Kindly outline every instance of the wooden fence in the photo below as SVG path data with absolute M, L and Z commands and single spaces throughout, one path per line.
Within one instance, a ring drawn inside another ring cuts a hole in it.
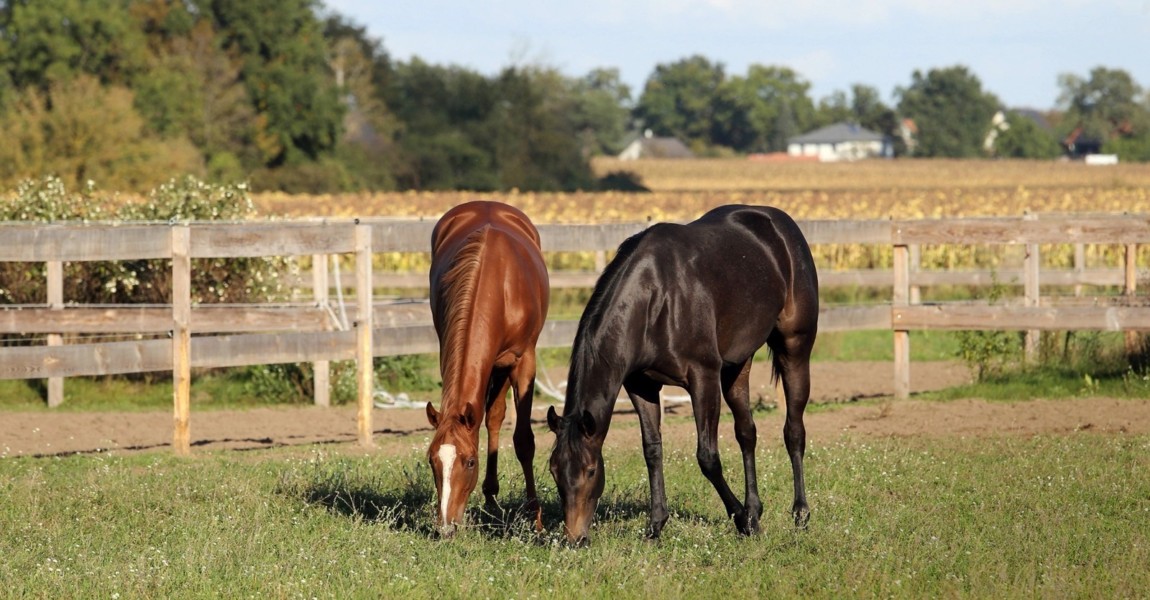
M 0 225 L 0 261 L 47 263 L 47 297 L 44 305 L 7 306 L 0 310 L 0 335 L 47 334 L 47 346 L 0 347 L 0 379 L 48 378 L 50 406 L 61 402 L 63 377 L 172 370 L 174 378 L 173 447 L 183 455 L 190 450 L 190 376 L 193 368 L 310 362 L 315 366 L 316 404 L 329 403 L 329 360 L 356 360 L 359 443 L 372 445 L 372 356 L 437 352 L 438 346 L 426 308 L 373 302 L 373 289 L 392 276 L 372 273 L 373 252 L 426 252 L 432 221 L 357 220 L 242 223 Z M 823 308 L 819 331 L 886 329 L 894 331 L 896 398 L 907 398 L 910 392 L 909 331 L 923 329 L 993 329 L 1028 330 L 1028 352 L 1033 352 L 1040 330 L 1150 330 L 1150 306 L 1133 301 L 1138 272 L 1137 245 L 1150 242 L 1150 217 L 1142 215 L 1076 217 L 960 219 L 919 221 L 800 221 L 810 244 L 873 244 L 893 246 L 894 270 L 867 272 L 820 272 L 820 285 L 876 285 L 892 287 L 891 304 Z M 312 297 L 309 302 L 241 305 L 191 304 L 192 258 L 313 256 Z M 1021 274 L 1025 292 L 1021 301 L 998 306 L 972 303 L 917 304 L 918 286 L 989 283 L 993 277 L 984 271 L 925 271 L 916 267 L 917 248 L 923 244 L 1021 244 L 1027 249 Z M 63 262 L 113 260 L 160 259 L 171 260 L 173 303 L 169 306 L 91 306 L 67 304 L 63 296 Z M 540 225 L 544 251 L 607 252 L 647 223 L 591 225 Z M 1123 244 L 1126 258 L 1122 269 L 1086 269 L 1078 260 L 1074 269 L 1039 272 L 1039 244 L 1078 244 L 1105 244 Z M 334 254 L 355 256 L 354 301 L 347 303 L 354 317 L 345 329 L 333 315 L 327 257 Z M 1127 301 L 1069 305 L 1057 298 L 1040 297 L 1041 284 L 1121 286 Z M 170 335 L 170 339 L 64 344 L 62 334 L 99 334 L 103 333 Z M 575 321 L 549 321 L 539 342 L 544 347 L 570 346 L 574 337 Z M 559 286 L 592 284 L 595 274 L 556 275 Z

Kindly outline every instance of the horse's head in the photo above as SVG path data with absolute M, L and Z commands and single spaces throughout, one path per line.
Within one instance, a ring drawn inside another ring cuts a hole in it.
M 428 451 L 428 457 L 436 487 L 438 500 L 437 521 L 442 537 L 452 537 L 457 526 L 463 522 L 467 501 L 478 480 L 478 430 L 480 418 L 473 410 L 465 410 L 462 414 L 452 417 L 439 413 L 429 401 L 426 408 L 429 422 L 436 430 Z
M 568 542 L 577 546 L 589 545 L 588 531 L 594 517 L 598 501 L 604 489 L 604 474 L 602 452 L 603 436 L 597 436 L 595 418 L 585 410 L 578 414 L 560 418 L 551 406 L 547 416 L 549 428 L 556 434 L 556 444 L 550 459 L 550 470 L 556 484 L 561 507 L 564 513 L 565 527 Z

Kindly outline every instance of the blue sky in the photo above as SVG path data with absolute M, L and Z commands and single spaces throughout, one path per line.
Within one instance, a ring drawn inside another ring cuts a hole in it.
M 873 86 L 892 104 L 894 87 L 909 85 L 913 71 L 964 64 L 1008 106 L 1045 109 L 1057 106 L 1059 74 L 1072 73 L 1085 78 L 1096 65 L 1127 70 L 1144 89 L 1150 88 L 1150 0 L 651 0 L 593 0 L 571 1 L 479 0 L 324 0 L 327 6 L 365 26 L 395 60 L 406 61 L 415 56 L 434 64 L 463 66 L 489 76 L 512 64 L 541 64 L 557 68 L 567 76 L 579 77 L 598 67 L 617 67 L 636 99 L 654 68 L 698 53 L 725 66 L 728 75 L 744 75 L 751 64 L 789 66 L 811 83 L 814 101 L 858 82 Z

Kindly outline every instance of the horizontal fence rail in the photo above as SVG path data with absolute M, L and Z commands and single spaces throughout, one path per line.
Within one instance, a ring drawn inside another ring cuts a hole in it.
M 374 302 L 373 288 L 426 288 L 427 273 L 373 273 L 371 255 L 380 252 L 428 252 L 433 219 L 365 219 L 173 224 L 0 224 L 0 261 L 48 264 L 47 303 L 0 307 L 0 335 L 47 334 L 48 345 L 0 347 L 0 379 L 49 378 L 49 405 L 62 401 L 62 377 L 172 370 L 176 380 L 173 446 L 179 452 L 189 452 L 187 384 L 191 369 L 308 362 L 316 368 L 316 404 L 327 404 L 328 362 L 335 360 L 357 361 L 360 443 L 371 446 L 371 357 L 439 351 L 427 302 Z M 987 329 L 1028 330 L 1035 340 L 1040 330 L 1150 331 L 1150 308 L 1133 296 L 1138 275 L 1137 245 L 1150 242 L 1150 215 L 1119 215 L 928 220 L 799 221 L 810 244 L 867 244 L 893 247 L 894 269 L 819 272 L 820 286 L 890 287 L 890 304 L 823 307 L 820 317 L 821 332 L 884 329 L 894 331 L 897 398 L 909 396 L 909 331 L 927 329 Z M 290 282 L 313 290 L 313 302 L 237 305 L 191 304 L 190 283 L 191 259 L 312 255 L 315 270 Z M 65 303 L 62 297 L 62 262 L 144 260 L 172 261 L 173 305 L 81 305 Z M 1014 244 L 1026 247 L 1022 269 L 946 271 L 916 268 L 912 249 L 925 244 Z M 539 224 L 543 249 L 548 252 L 597 252 L 597 270 L 622 241 L 649 226 L 649 222 L 582 225 Z M 1120 269 L 1039 269 L 1038 244 L 1125 244 L 1126 262 Z M 995 306 L 971 302 L 918 303 L 918 287 L 993 284 L 1024 287 L 1025 296 Z M 1125 303 L 1089 303 L 1039 295 L 1042 286 L 1121 286 Z M 540 339 L 540 347 L 567 347 L 573 343 L 576 321 L 549 320 Z M 596 272 L 553 272 L 552 287 L 591 287 L 598 276 Z M 327 269 L 328 255 L 353 255 L 357 269 L 341 278 Z M 86 334 L 136 336 L 142 339 L 65 344 L 61 336 Z M 338 286 L 355 292 L 337 308 L 330 291 Z

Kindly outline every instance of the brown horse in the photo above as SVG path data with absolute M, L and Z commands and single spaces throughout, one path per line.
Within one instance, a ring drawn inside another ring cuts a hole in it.
M 516 454 L 524 473 L 528 511 L 533 512 L 536 530 L 543 529 L 532 468 L 536 442 L 529 422 L 536 367 L 535 345 L 546 318 L 549 300 L 549 279 L 541 252 L 539 233 L 526 215 L 516 208 L 495 202 L 477 201 L 453 207 L 437 223 L 432 234 L 432 264 L 430 272 L 430 302 L 440 346 L 440 368 L 443 388 L 439 412 L 429 401 L 425 411 L 435 431 L 428 453 L 438 495 L 438 522 L 441 534 L 449 538 L 463 519 L 464 509 L 478 479 L 479 426 L 485 417 L 488 434 L 486 472 L 482 489 L 488 504 L 493 505 L 498 492 L 497 465 L 500 429 L 506 413 L 505 399 L 509 386 L 513 393 L 516 415 L 513 439 Z
M 658 224 L 626 240 L 599 279 L 579 323 L 574 344 L 562 418 L 550 408 L 548 426 L 557 434 L 550 465 L 563 509 L 568 542 L 579 545 L 588 543 L 588 531 L 605 484 L 602 451 L 619 388 L 625 388 L 638 414 L 651 493 L 648 537 L 657 538 L 668 518 L 663 477 L 661 433 L 659 429 L 659 393 L 664 384 L 685 388 L 690 395 L 697 428 L 697 460 L 703 473 L 717 491 L 740 534 L 758 533 L 762 506 L 758 493 L 755 461 L 756 429 L 749 404 L 749 375 L 753 354 L 766 343 L 772 353 L 775 376 L 782 379 L 787 409 L 783 435 L 793 471 L 794 493 L 792 512 L 796 525 L 804 527 L 809 516 L 802 466 L 806 440 L 803 416 L 810 389 L 809 359 L 816 335 L 819 310 L 817 274 L 809 247 L 797 224 L 780 209 L 733 205 L 718 207 L 688 225 Z M 735 436 L 741 448 L 745 478 L 744 501 L 737 499 L 724 477 L 717 444 L 717 428 L 723 399 L 733 412 Z

